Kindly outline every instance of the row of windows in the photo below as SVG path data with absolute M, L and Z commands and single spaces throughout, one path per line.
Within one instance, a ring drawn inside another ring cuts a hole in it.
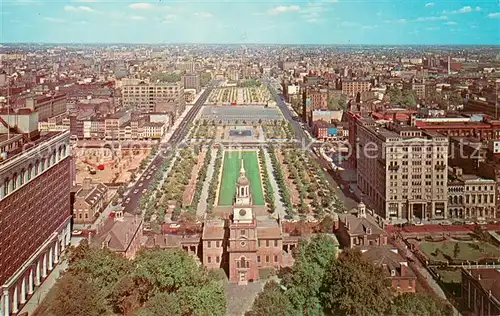
M 60 160 L 66 157 L 68 149 L 63 145 L 58 151 L 54 151 L 49 158 L 36 161 L 34 165 L 31 163 L 27 169 L 22 169 L 20 173 L 14 173 L 13 177 L 8 177 L 4 179 L 3 186 L 2 190 L 0 190 L 0 198 L 3 198 L 22 186 L 29 181 L 55 164 Z
M 268 263 L 270 262 L 270 257 L 271 256 L 267 255 L 265 257 L 265 262 Z M 274 255 L 274 262 L 277 263 L 278 261 L 278 256 L 276 255 Z M 260 263 L 261 263 L 261 256 L 257 256 L 257 262 Z
M 271 240 L 266 240 L 265 243 L 265 247 L 271 247 Z M 221 242 L 219 241 L 215 241 L 215 248 L 217 248 L 221 247 Z M 272 240 L 274 247 L 278 247 L 278 240 Z M 207 248 L 212 248 L 212 241 L 207 241 Z M 261 247 L 261 240 L 258 240 L 257 243 L 258 247 Z

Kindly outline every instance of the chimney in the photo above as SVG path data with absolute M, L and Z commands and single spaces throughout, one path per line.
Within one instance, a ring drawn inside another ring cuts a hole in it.
M 407 264 L 407 262 L 400 262 L 400 269 L 401 273 L 400 271 L 401 276 L 406 276 L 406 271 L 408 267 Z
M 83 191 L 87 191 L 91 189 L 91 185 L 92 179 L 90 178 L 84 178 L 82 185 L 82 189 Z

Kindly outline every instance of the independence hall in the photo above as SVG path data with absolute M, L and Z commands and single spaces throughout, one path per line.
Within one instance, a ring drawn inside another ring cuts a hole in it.
M 6 316 L 17 314 L 23 306 L 59 262 L 61 253 L 69 246 L 71 234 L 70 221 L 70 186 L 71 182 L 70 171 L 71 158 L 70 154 L 69 131 L 40 134 L 37 129 L 38 122 L 37 113 L 23 109 L 14 114 L 7 114 L 4 109 L 0 113 L 0 299 L 0 316 Z

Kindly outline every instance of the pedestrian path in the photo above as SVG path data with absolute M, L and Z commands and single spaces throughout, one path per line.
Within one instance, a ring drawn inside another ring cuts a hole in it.
M 200 217 L 204 217 L 205 214 L 207 209 L 207 204 L 210 182 L 211 184 L 211 179 L 213 178 L 215 161 L 217 154 L 217 150 L 213 149 L 211 151 L 211 159 L 207 168 L 207 174 L 202 188 L 202 192 L 199 203 L 197 207 L 197 216 Z
M 275 203 L 275 214 L 279 215 L 279 216 L 282 220 L 286 214 L 286 210 L 281 199 L 281 198 L 278 185 L 274 176 L 271 160 L 270 156 L 268 151 L 264 149 L 264 160 L 267 170 L 268 175 L 271 183 L 271 186 L 273 190 Z

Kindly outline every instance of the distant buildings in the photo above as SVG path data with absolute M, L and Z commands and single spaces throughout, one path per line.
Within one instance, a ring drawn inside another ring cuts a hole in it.
M 158 112 L 157 107 L 158 104 L 163 103 L 171 104 L 173 106 L 175 117 L 178 117 L 185 107 L 184 88 L 181 83 L 146 83 L 142 81 L 137 84 L 128 85 L 124 85 L 122 89 L 123 107 L 131 109 L 136 109 L 143 113 Z
M 38 121 L 44 121 L 52 117 L 60 115 L 66 112 L 67 108 L 67 103 L 68 99 L 66 94 L 55 94 L 50 96 L 43 96 L 31 97 L 26 99 L 26 107 L 34 111 L 38 112 Z
M 187 74 L 183 75 L 182 79 L 183 81 L 184 89 L 195 89 L 197 92 L 200 91 L 201 87 L 200 80 L 200 75 L 197 73 L 190 73 L 192 74 Z
M 9 315 L 18 313 L 19 309 L 36 290 L 59 261 L 61 252 L 70 245 L 71 231 L 70 197 L 71 181 L 70 171 L 72 162 L 69 142 L 70 132 L 54 132 L 38 135 L 35 130 L 23 130 L 23 133 L 10 134 L 10 138 L 2 130 L 0 134 L 0 147 L 2 155 L 0 160 L 0 284 L 2 288 L 0 310 L 0 315 Z M 11 125 L 11 129 L 22 129 Z M 3 120 L 0 126 L 7 126 Z
M 99 116 L 94 113 L 71 113 L 69 117 L 69 124 L 71 135 L 79 139 L 126 140 L 160 139 L 171 126 L 173 113 L 151 113 L 142 115 L 134 114 L 129 111 L 123 110 L 104 117 Z
M 342 94 L 346 95 L 350 97 L 356 97 L 357 94 L 363 92 L 369 91 L 371 87 L 371 83 L 370 81 L 362 80 L 349 80 L 346 79 L 342 80 L 341 85 Z

